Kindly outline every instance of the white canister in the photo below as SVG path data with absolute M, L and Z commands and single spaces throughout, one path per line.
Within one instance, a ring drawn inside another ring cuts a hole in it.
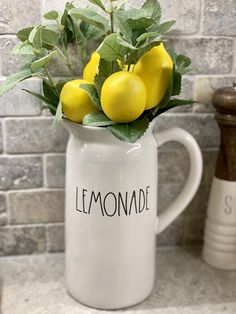
M 88 127 L 64 120 L 64 123 L 70 134 L 67 150 L 66 171 L 66 282 L 69 293 L 78 301 L 92 307 L 104 309 L 115 309 L 131 306 L 143 300 L 150 295 L 154 287 L 155 273 L 156 234 L 162 231 L 185 209 L 198 189 L 202 173 L 202 159 L 200 149 L 192 136 L 182 129 L 174 128 L 153 134 L 154 123 L 152 123 L 143 137 L 134 144 L 123 142 L 114 137 L 106 128 Z M 168 141 L 176 141 L 184 145 L 189 152 L 190 160 L 190 172 L 184 189 L 172 205 L 163 213 L 157 216 L 157 201 L 158 162 L 157 147 Z

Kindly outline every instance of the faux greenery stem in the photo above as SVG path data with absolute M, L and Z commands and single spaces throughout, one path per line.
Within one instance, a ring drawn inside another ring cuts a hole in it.
M 46 75 L 48 78 L 50 83 L 53 88 L 56 88 L 56 84 L 53 79 L 47 67 L 48 66 L 44 66 L 44 70 Z
M 113 0 L 109 0 L 109 11 L 110 17 L 111 29 L 111 33 L 114 33 L 114 13 L 113 4 Z

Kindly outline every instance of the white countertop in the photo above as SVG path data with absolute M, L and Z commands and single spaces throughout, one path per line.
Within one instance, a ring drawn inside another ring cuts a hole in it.
M 155 314 L 202 314 L 217 313 L 236 314 L 236 271 L 230 272 L 213 269 L 202 262 L 200 248 L 158 248 L 157 255 L 157 267 L 156 286 L 151 296 L 142 303 L 130 308 L 124 310 L 110 311 L 102 311 L 89 308 L 77 302 L 67 294 L 64 284 L 64 254 L 54 254 L 25 256 L 13 257 L 0 257 L 0 289 L 1 314 L 86 314 L 102 313 Z

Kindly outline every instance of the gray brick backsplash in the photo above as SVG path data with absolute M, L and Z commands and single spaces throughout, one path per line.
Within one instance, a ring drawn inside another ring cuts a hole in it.
M 194 95 L 194 86 L 195 78 L 191 76 L 183 76 L 182 81 L 181 93 L 179 97 L 183 99 L 193 99 Z
M 28 116 L 39 115 L 41 112 L 41 102 L 37 99 L 31 95 L 22 90 L 24 88 L 35 92 L 39 94 L 41 89 L 40 86 L 40 82 L 35 80 L 28 80 L 23 82 L 18 85 L 12 90 L 4 95 L 0 99 L 0 116 Z M 2 82 L 0 80 L 0 85 Z
M 173 27 L 170 32 L 172 34 L 190 34 L 197 33 L 199 29 L 200 23 L 200 18 L 199 18 L 201 6 L 201 1 L 199 0 L 192 1 L 186 0 L 176 0 L 174 4 L 172 0 L 160 0 L 162 11 L 162 16 L 163 22 L 170 20 L 176 20 L 176 23 Z
M 157 208 L 158 213 L 160 213 L 164 211 L 177 197 L 180 193 L 183 187 L 184 182 L 181 184 L 177 184 L 167 183 L 167 184 L 159 182 L 158 187 L 158 210 Z
M 208 150 L 203 153 L 203 160 L 204 170 L 203 174 L 202 183 L 206 186 L 207 186 L 211 185 L 213 177 L 214 177 L 216 165 L 218 154 L 218 150 Z
M 34 188 L 41 187 L 43 183 L 42 172 L 43 174 L 42 167 L 42 157 L 29 157 L 25 156 L 19 157 L 0 157 L 0 190 L 21 189 Z
M 18 43 L 18 40 L 14 37 L 15 38 L 11 37 L 0 36 L 0 74 L 5 75 L 7 76 L 16 72 L 17 72 L 20 66 L 20 60 L 22 60 L 23 59 L 19 56 L 13 55 L 11 52 L 12 48 Z
M 0 153 L 2 153 L 3 149 L 3 138 L 2 123 L 0 119 Z
M 6 213 L 6 207 L 7 209 L 6 202 L 6 195 L 2 193 L 0 193 L 0 214 L 4 213 L 5 211 Z
M 214 108 L 212 104 L 212 97 L 215 91 L 220 88 L 224 87 L 233 86 L 233 82 L 236 81 L 236 76 L 224 77 L 225 76 L 219 77 L 210 76 L 208 77 L 197 77 L 195 83 L 195 92 L 194 99 L 199 103 L 198 106 L 195 111 L 206 111 L 211 112 L 209 111 L 215 112 Z
M 206 215 L 206 211 L 209 198 L 210 188 L 210 186 L 207 186 L 203 184 L 201 184 L 196 194 L 193 199 L 189 205 L 186 210 L 186 216 L 197 217 Z
M 172 190 L 171 186 L 178 191 L 178 188 L 174 185 L 181 185 L 186 181 L 189 169 L 189 157 L 187 151 L 183 149 L 178 149 L 174 148 L 169 150 L 160 150 L 159 155 L 159 162 L 158 166 L 159 170 L 158 175 L 158 180 L 160 185 L 167 184 L 169 185 L 168 189 Z M 209 187 L 211 185 L 214 175 L 215 171 L 218 152 L 217 150 L 206 150 L 202 151 L 203 161 L 203 167 L 202 184 Z
M 52 190 L 50 191 L 39 191 L 9 192 L 9 202 L 8 200 L 9 209 L 10 223 L 13 224 L 43 223 L 58 222 L 62 222 L 64 219 L 64 190 Z
M 46 237 L 45 226 L 8 226 L 0 228 L 0 255 L 15 255 L 24 254 L 41 253 L 45 251 L 46 247 Z
M 175 150 L 168 151 L 164 150 L 160 150 L 159 155 L 159 161 L 158 166 L 159 170 L 158 175 L 159 184 L 180 184 L 185 181 L 188 173 L 189 165 L 189 158 L 186 150 L 181 149 L 177 149 Z
M 64 224 L 55 224 L 53 225 L 48 225 L 47 228 L 47 248 L 48 252 L 60 252 L 64 251 L 65 247 L 64 241 L 65 243 L 64 236 Z
M 164 114 L 158 117 L 156 121 L 156 125 L 158 130 L 162 130 L 167 129 L 173 127 L 180 127 L 184 129 L 190 133 L 194 136 L 198 143 L 202 148 L 213 147 L 218 147 L 219 143 L 219 130 L 213 115 L 209 114 L 201 114 L 203 115 L 195 114 L 176 114 L 170 113 L 172 114 Z M 170 147 L 171 144 L 162 145 L 164 149 L 165 148 Z
M 47 155 L 45 158 L 45 167 L 46 179 L 46 183 L 47 187 L 64 187 L 65 183 L 65 156 L 63 155 Z
M 61 1 L 55 0 L 42 0 L 43 5 L 42 8 L 43 13 L 45 13 L 53 9 L 57 11 L 58 11 L 62 12 L 66 3 L 69 1 L 67 0 L 59 0 Z M 77 0 L 73 1 L 74 5 L 82 7 L 86 7 L 88 4 L 88 2 L 84 0 Z
M 230 73 L 233 65 L 233 55 L 234 57 L 233 48 L 233 40 L 228 38 L 197 38 L 183 39 L 185 38 L 177 39 L 178 38 L 170 40 L 168 45 L 174 47 L 175 51 L 179 54 L 183 54 L 189 56 L 192 60 L 192 65 L 196 70 L 198 74 L 226 74 Z
M 36 0 L 27 0 L 22 3 L 22 0 L 14 0 L 14 4 L 10 1 L 0 0 L 0 5 L 1 9 L 0 14 L 0 34 L 9 33 L 16 33 L 20 29 L 30 26 L 40 24 L 40 1 Z M 23 8 L 22 6 L 23 3 Z
M 1 215 L 0 213 L 0 226 L 3 226 L 7 224 L 7 214 L 6 213 L 2 213 Z
M 203 0 L 203 34 L 205 35 L 236 36 L 236 18 L 235 20 L 236 12 L 236 4 L 235 0 Z
M 169 246 L 182 245 L 183 241 L 184 233 L 184 219 L 183 215 L 181 215 L 170 225 L 162 232 L 157 236 L 157 246 Z
M 8 119 L 6 122 L 6 134 L 7 142 L 6 149 L 8 153 L 32 153 L 55 152 L 64 152 L 66 147 L 68 133 L 62 125 L 53 125 L 52 119 L 44 117 L 46 118 L 22 119 Z
M 65 63 L 60 60 L 62 59 L 58 57 L 56 58 L 55 58 L 49 66 L 50 71 L 53 76 L 68 77 L 72 76 L 71 75 L 69 70 Z M 68 52 L 72 66 L 72 71 L 74 75 L 80 76 L 82 75 L 82 71 L 81 64 L 79 61 L 79 58 L 76 47 L 69 45 L 68 48 Z M 98 45 L 91 50 L 93 51 L 97 49 Z
M 183 240 L 185 245 L 197 245 L 202 244 L 203 240 L 203 236 L 205 223 L 205 216 L 193 217 L 190 216 L 185 218 L 185 223 L 184 240 Z
M 183 76 L 182 80 L 181 93 L 177 98 L 183 99 L 187 99 L 194 100 L 194 90 L 195 78 L 191 76 Z M 184 105 L 173 108 L 170 112 L 189 112 L 193 111 L 195 104 L 190 104 L 192 105 Z
M 0 226 L 5 225 L 7 222 L 7 212 L 6 214 L 7 209 L 6 198 L 5 194 L 1 193 L 0 194 Z

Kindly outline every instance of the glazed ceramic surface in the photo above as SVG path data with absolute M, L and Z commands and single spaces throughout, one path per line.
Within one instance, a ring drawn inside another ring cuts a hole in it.
M 204 239 L 203 254 L 203 258 L 208 264 L 217 268 L 228 270 L 236 270 L 236 182 L 223 180 L 216 177 L 214 177 L 213 181 L 208 205 Z
M 123 142 L 114 137 L 106 128 L 85 127 L 65 120 L 66 126 L 70 133 L 67 151 L 66 182 L 66 279 L 67 287 L 71 295 L 80 302 L 93 307 L 105 309 L 113 309 L 125 307 L 138 303 L 147 297 L 153 289 L 155 277 L 155 265 L 156 235 L 167 227 L 184 209 L 188 205 L 195 193 L 199 185 L 202 172 L 202 160 L 199 148 L 193 137 L 184 130 L 176 128 L 153 134 L 154 123 L 139 141 L 133 144 Z M 159 146 L 171 140 L 182 143 L 188 150 L 191 164 L 189 177 L 182 192 L 174 203 L 161 215 L 157 216 L 157 207 L 158 157 L 157 150 Z

